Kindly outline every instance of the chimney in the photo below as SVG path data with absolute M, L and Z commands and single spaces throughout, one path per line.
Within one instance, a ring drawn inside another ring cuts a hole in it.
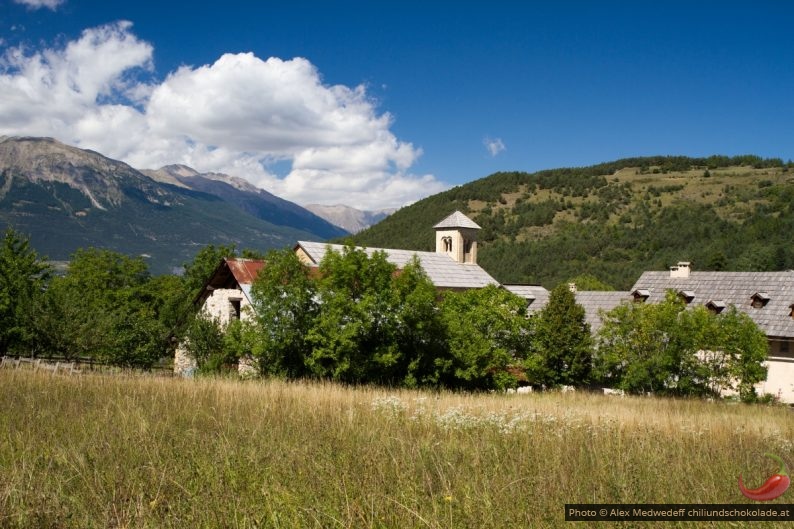
M 670 267 L 670 278 L 688 278 L 690 274 L 690 262 L 680 262 L 676 265 Z

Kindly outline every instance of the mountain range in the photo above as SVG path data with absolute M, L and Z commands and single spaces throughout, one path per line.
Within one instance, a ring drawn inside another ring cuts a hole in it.
M 297 240 L 324 240 L 346 236 L 348 232 L 296 204 L 277 197 L 238 178 L 216 173 L 201 173 L 182 165 L 170 165 L 157 170 L 141 171 L 92 151 L 72 147 L 50 138 L 20 137 L 0 137 L 0 229 L 10 226 L 30 237 L 33 247 L 51 260 L 67 260 L 76 249 L 90 246 L 106 248 L 132 255 L 144 255 L 153 273 L 165 273 L 177 270 L 205 245 L 235 244 L 240 249 L 247 248 L 259 251 L 292 245 Z
M 675 156 L 629 158 L 587 167 L 553 169 L 536 172 L 500 172 L 426 198 L 380 219 L 383 212 L 359 212 L 343 206 L 303 207 L 270 194 L 241 179 L 218 173 L 202 173 L 183 165 L 169 165 L 156 170 L 139 170 L 95 152 L 69 146 L 50 138 L 0 137 L 0 231 L 8 225 L 29 236 L 34 249 L 51 260 L 67 260 L 76 249 L 94 246 L 145 257 L 153 273 L 176 272 L 204 246 L 234 244 L 239 249 L 264 250 L 291 246 L 298 240 L 340 240 L 355 232 L 354 242 L 363 246 L 425 250 L 435 247 L 432 226 L 454 210 L 461 210 L 483 227 L 479 234 L 479 263 L 502 283 L 542 284 L 548 288 L 572 279 L 591 283 L 581 288 L 628 288 L 644 270 L 663 270 L 679 261 L 691 261 L 695 270 L 758 271 L 794 269 L 794 250 L 790 241 L 794 228 L 794 163 L 752 156 L 693 158 Z

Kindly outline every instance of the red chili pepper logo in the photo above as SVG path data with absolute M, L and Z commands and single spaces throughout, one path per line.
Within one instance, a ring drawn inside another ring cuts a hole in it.
M 781 458 L 773 454 L 767 453 L 765 455 L 774 459 L 779 462 L 781 466 L 779 471 L 768 478 L 763 485 L 755 489 L 747 489 L 743 483 L 741 475 L 739 477 L 739 488 L 743 495 L 750 499 L 757 501 L 768 501 L 779 497 L 787 490 L 790 484 L 790 479 L 786 471 L 785 465 Z

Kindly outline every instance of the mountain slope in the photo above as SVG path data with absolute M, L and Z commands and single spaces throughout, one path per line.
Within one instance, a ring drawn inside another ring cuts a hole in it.
M 395 211 L 393 210 L 369 211 L 364 211 L 343 205 L 335 205 L 331 206 L 316 204 L 308 204 L 305 208 L 336 226 L 340 227 L 350 233 L 356 233 L 379 222 Z
M 175 183 L 186 188 L 215 196 L 255 217 L 276 225 L 287 226 L 309 232 L 323 240 L 348 235 L 347 231 L 306 209 L 296 204 L 280 198 L 257 187 L 242 179 L 219 173 L 200 173 L 186 166 L 180 165 L 170 165 L 154 171 L 146 170 L 141 172 L 155 180 L 165 183 Z
M 425 199 L 400 210 L 378 224 L 354 236 L 357 244 L 428 250 L 434 246 L 432 225 L 456 209 L 466 212 L 483 228 L 480 234 L 479 263 L 501 282 L 536 283 L 551 288 L 580 274 L 591 274 L 617 288 L 628 288 L 643 270 L 661 270 L 681 260 L 690 261 L 697 270 L 776 270 L 794 268 L 794 249 L 789 241 L 794 230 L 794 164 L 751 156 L 733 157 L 715 156 L 708 158 L 664 157 L 634 158 L 587 167 L 558 169 L 533 173 L 512 172 L 498 173 Z
M 149 256 L 150 267 L 154 273 L 168 272 L 190 260 L 200 248 L 208 244 L 229 244 L 260 250 L 291 245 L 298 239 L 321 239 L 326 238 L 308 230 L 262 220 L 213 194 L 155 181 L 124 163 L 110 159 L 95 152 L 74 148 L 48 138 L 1 138 L 0 143 L 0 229 L 10 226 L 29 235 L 36 250 L 54 260 L 66 260 L 77 248 L 92 246 L 108 248 L 128 254 Z

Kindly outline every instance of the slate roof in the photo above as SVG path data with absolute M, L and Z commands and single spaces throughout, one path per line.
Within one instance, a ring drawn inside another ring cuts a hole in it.
M 456 211 L 435 225 L 433 229 L 461 228 L 478 229 L 482 228 L 460 211 Z
M 507 290 L 526 299 L 528 303 L 527 310 L 528 314 L 530 315 L 542 309 L 548 303 L 549 297 L 549 291 L 543 287 L 538 285 L 503 284 L 503 287 Z
M 481 288 L 491 284 L 496 285 L 499 283 L 477 264 L 457 262 L 447 255 L 433 252 L 372 248 L 364 248 L 368 255 L 372 255 L 375 251 L 384 251 L 387 255 L 387 260 L 399 269 L 405 268 L 415 254 L 419 259 L 420 263 L 425 272 L 436 287 L 441 288 Z M 320 262 L 329 248 L 340 253 L 345 246 L 318 242 L 299 241 L 298 244 L 317 266 Z
M 629 292 L 621 291 L 576 291 L 575 296 L 577 304 L 582 305 L 585 311 L 585 318 L 593 333 L 597 332 L 602 325 L 599 313 L 601 310 L 608 311 L 616 307 L 622 302 L 631 302 L 631 296 Z M 504 284 L 504 288 L 528 300 L 528 313 L 531 315 L 543 309 L 548 304 L 550 292 L 541 286 L 530 285 Z
M 646 289 L 650 294 L 646 302 L 657 302 L 662 301 L 667 290 L 671 289 L 677 292 L 685 291 L 694 295 L 689 305 L 694 306 L 700 305 L 704 306 L 710 302 L 723 302 L 736 308 L 749 315 L 768 337 L 794 338 L 794 320 L 791 316 L 791 306 L 794 302 L 794 271 L 778 272 L 690 272 L 689 278 L 671 278 L 669 271 L 652 271 L 643 273 L 631 290 Z M 762 308 L 753 308 L 751 299 L 757 294 L 760 299 L 769 298 Z
M 631 294 L 627 291 L 578 291 L 575 295 L 577 303 L 581 305 L 585 311 L 585 320 L 590 326 L 592 334 L 598 332 L 603 324 L 600 315 L 601 311 L 610 311 L 622 303 L 631 301 Z

